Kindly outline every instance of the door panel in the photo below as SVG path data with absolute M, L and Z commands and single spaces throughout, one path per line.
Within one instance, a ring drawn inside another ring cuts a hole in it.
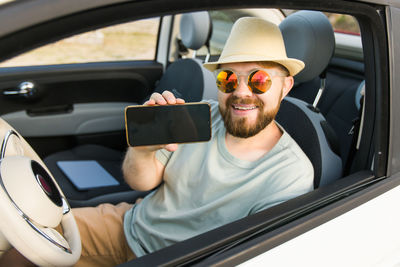
M 12 112 L 24 110 L 31 116 L 44 115 L 69 112 L 68 106 L 79 103 L 108 102 L 142 102 L 146 96 L 150 94 L 155 83 L 162 76 L 162 65 L 153 61 L 140 61 L 138 62 L 117 62 L 95 63 L 48 66 L 37 66 L 27 67 L 5 68 L 0 70 L 0 85 L 1 99 L 0 114 L 3 115 Z M 16 90 L 21 83 L 26 81 L 35 83 L 35 92 L 30 96 L 6 94 L 11 90 Z
M 156 61 L 160 22 L 159 16 L 150 19 L 133 20 L 110 18 L 110 22 L 98 21 L 99 28 L 94 24 L 87 28 L 89 30 L 71 36 L 67 33 L 56 33 L 62 23 L 55 21 L 48 31 L 40 30 L 41 34 L 47 33 L 40 46 L 32 46 L 32 49 L 0 63 L 0 116 L 5 119 L 30 141 L 33 147 L 38 150 L 41 156 L 60 150 L 69 149 L 81 144 L 93 143 L 121 149 L 126 147 L 124 135 L 124 106 L 141 103 L 150 95 L 163 72 L 163 65 Z M 18 42 L 14 46 L 18 51 Z
M 26 111 L 21 111 L 5 114 L 2 118 L 12 125 L 24 136 L 31 137 L 56 136 L 92 134 L 104 132 L 120 131 L 124 131 L 124 108 L 129 105 L 133 105 L 137 103 L 121 102 L 99 103 L 75 104 L 71 106 L 71 111 L 58 114 L 46 114 L 34 116 L 29 115 Z
M 124 106 L 141 103 L 152 91 L 156 83 L 161 77 L 163 70 L 162 65 L 154 61 L 131 61 L 129 62 L 108 62 L 60 65 L 39 66 L 4 68 L 0 69 L 0 115 L 18 130 L 42 156 L 61 150 L 68 149 L 80 144 L 95 143 L 119 149 L 126 147 L 126 142 L 124 138 Z M 25 81 L 33 82 L 35 86 L 35 91 L 33 95 L 27 97 L 23 96 L 5 95 L 4 92 L 17 89 L 19 84 Z

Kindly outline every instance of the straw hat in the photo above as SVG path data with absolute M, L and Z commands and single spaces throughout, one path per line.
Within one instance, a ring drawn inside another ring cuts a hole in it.
M 234 25 L 218 61 L 214 62 L 205 63 L 204 67 L 213 72 L 217 68 L 219 64 L 245 62 L 270 61 L 278 63 L 284 66 L 288 69 L 291 76 L 293 76 L 300 72 L 304 68 L 305 64 L 299 60 L 287 57 L 284 43 L 282 35 L 278 26 L 263 19 L 251 17 L 244 17 L 236 21 Z

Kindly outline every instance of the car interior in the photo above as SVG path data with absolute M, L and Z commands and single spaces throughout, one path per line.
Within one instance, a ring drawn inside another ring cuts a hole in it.
M 3 96 L 5 104 L 0 109 L 1 117 L 15 127 L 41 157 L 63 191 L 71 207 L 95 206 L 102 203 L 134 202 L 150 192 L 132 191 L 124 181 L 121 169 L 122 161 L 127 147 L 124 129 L 123 110 L 126 105 L 141 105 L 154 92 L 170 91 L 189 102 L 216 99 L 217 91 L 214 76 L 202 66 L 203 62 L 216 60 L 224 41 L 218 40 L 216 33 L 229 31 L 231 25 L 238 17 L 255 15 L 247 9 L 213 10 L 171 14 L 160 11 L 158 30 L 157 51 L 154 60 L 145 60 L 118 62 L 86 63 L 0 68 L 0 89 L 13 88 L 22 81 L 33 81 L 37 87 L 34 95 L 27 97 Z M 157 265 L 159 258 L 170 259 L 170 264 L 180 263 L 191 257 L 191 261 L 206 264 L 205 256 L 213 254 L 214 259 L 233 248 L 239 248 L 244 242 L 260 237 L 267 232 L 310 212 L 317 207 L 327 205 L 343 193 L 357 190 L 356 185 L 366 180 L 372 180 L 384 164 L 373 155 L 377 148 L 373 142 L 373 122 L 364 120 L 366 113 L 374 114 L 374 94 L 367 90 L 366 84 L 372 88 L 372 70 L 364 67 L 374 61 L 364 52 L 373 49 L 366 44 L 372 37 L 352 33 L 347 34 L 334 30 L 326 14 L 320 11 L 281 9 L 277 9 L 283 19 L 279 24 L 289 56 L 306 62 L 305 70 L 295 77 L 295 86 L 282 103 L 276 120 L 297 142 L 312 162 L 315 174 L 314 181 L 315 191 L 230 224 L 222 230 L 217 229 L 202 235 L 157 252 L 157 258 L 144 257 L 136 262 Z M 82 190 L 76 188 L 59 166 L 59 161 L 82 161 L 95 160 L 118 181 L 119 185 Z M 132 19 L 125 10 L 120 19 L 108 12 L 94 11 L 87 16 L 88 26 L 82 30 L 78 19 L 72 16 L 41 26 L 41 30 L 49 28 L 54 34 L 54 42 L 65 37 L 65 30 L 56 28 L 62 24 L 67 24 L 78 33 L 109 25 L 126 22 Z M 27 44 L 32 47 L 39 47 L 41 35 L 33 29 Z M 162 41 L 162 27 L 167 21 L 171 27 L 167 43 Z M 95 110 L 97 121 L 89 120 L 76 126 L 79 121 L 75 115 L 92 116 Z M 163 54 L 162 46 L 169 51 L 165 68 L 156 58 Z M 347 46 L 340 42 L 344 35 L 354 41 Z M 26 118 L 35 124 L 35 128 L 25 130 Z M 102 24 L 95 21 L 99 15 L 109 14 Z M 190 256 L 181 256 L 179 251 L 186 250 L 193 247 Z M 365 24 L 361 15 L 357 18 L 361 25 Z M 364 9 L 357 12 L 371 14 L 370 10 Z M 114 12 L 123 10 L 123 6 L 116 6 Z M 334 6 L 336 10 L 343 10 L 348 7 Z
M 142 197 L 149 192 L 144 192 L 132 191 L 124 181 L 121 169 L 124 153 L 121 151 L 114 150 L 101 145 L 87 144 L 52 154 L 44 158 L 45 163 L 53 174 L 59 184 L 64 190 L 67 197 L 72 206 L 86 206 L 90 205 L 94 206 L 103 203 L 134 202 L 138 197 Z M 173 92 L 175 96 L 185 99 L 186 102 L 198 102 L 204 99 L 212 99 L 216 100 L 217 94 L 217 90 L 213 74 L 205 69 L 202 65 L 203 61 L 195 58 L 184 58 L 176 61 L 169 65 L 153 92 L 161 93 L 165 90 Z M 121 184 L 117 186 L 114 186 L 90 189 L 84 192 L 77 190 L 64 173 L 63 173 L 56 163 L 63 160 L 95 160 L 107 169 Z M 206 45 L 210 40 L 212 29 L 211 18 L 207 12 L 198 12 L 189 14 L 183 14 L 181 18 L 180 24 L 182 43 L 187 49 L 196 50 Z
M 353 125 L 353 121 L 359 114 L 356 104 L 356 90 L 361 86 L 347 85 L 348 80 L 342 79 L 331 79 L 337 83 L 341 80 L 345 83 L 334 86 L 327 77 L 328 67 L 334 53 L 335 43 L 334 31 L 328 19 L 322 12 L 312 11 L 299 11 L 287 17 L 279 24 L 287 47 L 287 54 L 306 63 L 305 69 L 295 77 L 295 87 L 281 105 L 277 120 L 296 141 L 311 160 L 315 171 L 314 183 L 315 189 L 342 177 L 348 153 L 352 144 L 349 132 Z M 50 154 L 43 159 L 45 163 L 61 187 L 73 207 L 84 206 L 95 206 L 101 203 L 133 202 L 137 198 L 145 196 L 148 192 L 132 191 L 124 181 L 122 175 L 121 168 L 124 151 L 113 149 L 103 145 L 95 144 L 84 144 Z M 171 63 L 168 67 L 155 88 L 154 92 L 170 91 L 189 102 L 197 102 L 203 99 L 216 99 L 217 90 L 212 73 L 208 71 L 201 65 L 209 55 L 204 58 L 181 58 Z M 98 162 L 114 177 L 118 180 L 119 185 L 82 190 L 76 188 L 56 163 L 60 161 L 80 161 L 83 160 L 94 160 Z M 180 22 L 180 36 L 182 45 L 187 49 L 195 51 L 204 46 L 209 50 L 212 27 L 212 21 L 210 15 L 206 12 L 183 13 Z M 335 92 L 335 88 L 342 88 L 342 91 Z M 314 101 L 318 96 L 320 101 Z M 348 101 L 344 106 L 342 101 Z

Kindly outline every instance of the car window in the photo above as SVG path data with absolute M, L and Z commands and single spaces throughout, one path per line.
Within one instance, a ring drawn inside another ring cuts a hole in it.
M 360 29 L 357 21 L 353 16 L 344 14 L 329 13 L 325 13 L 329 19 L 332 25 L 335 32 L 344 33 L 349 34 L 360 35 Z
M 269 9 L 266 8 L 262 9 L 238 9 L 216 10 L 209 11 L 212 22 L 212 33 L 210 41 L 210 46 L 211 56 L 219 56 L 226 41 L 233 25 L 236 20 L 242 17 L 251 16 L 264 17 L 275 24 L 279 24 L 284 18 L 283 13 L 278 9 Z M 179 34 L 179 30 L 180 14 L 176 18 L 176 22 L 174 26 L 171 42 L 171 48 L 169 60 L 173 61 L 180 57 L 192 57 L 193 51 L 180 50 L 179 48 L 183 45 L 176 42 L 180 39 Z M 196 55 L 201 57 L 206 56 L 208 52 L 206 47 L 201 47 L 196 53 Z
M 218 56 L 221 52 L 232 26 L 235 21 L 241 17 L 248 16 L 253 16 L 262 17 L 276 24 L 278 24 L 287 16 L 297 11 L 292 10 L 263 9 L 243 9 L 239 10 L 224 10 L 210 11 L 209 13 L 211 17 L 213 26 L 213 31 L 210 42 L 210 46 L 211 56 Z M 325 12 L 330 21 L 335 32 L 353 35 L 360 35 L 360 31 L 358 23 L 354 17 L 350 15 L 331 13 Z M 205 56 L 207 52 L 206 46 L 197 51 L 197 56 Z
M 329 19 L 335 32 L 339 33 L 343 33 L 356 35 L 360 35 L 360 29 L 357 21 L 356 18 L 350 15 L 344 14 L 334 13 L 324 12 L 324 13 Z M 287 16 L 291 14 L 296 12 L 296 10 L 282 10 L 286 17 Z
M 40 47 L 0 63 L 0 67 L 42 65 L 79 63 L 109 61 L 130 60 L 151 60 L 155 59 L 159 22 L 159 18 L 152 18 L 106 27 L 80 34 Z
M 210 42 L 210 47 L 211 55 L 215 56 L 220 54 L 225 43 L 227 39 L 231 29 L 233 25 L 236 20 L 242 17 L 249 16 L 257 16 L 264 17 L 268 20 L 276 24 L 278 24 L 284 19 L 284 15 L 280 10 L 276 9 L 242 9 L 240 10 L 235 9 L 231 10 L 222 10 L 210 11 L 209 13 L 211 17 L 213 26 L 213 30 Z M 207 49 L 204 47 L 196 53 L 201 56 L 207 54 Z

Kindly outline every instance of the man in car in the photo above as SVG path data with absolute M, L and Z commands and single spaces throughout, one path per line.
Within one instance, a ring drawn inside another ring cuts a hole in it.
M 218 89 L 218 102 L 210 101 L 212 112 L 212 138 L 209 142 L 189 144 L 171 144 L 160 146 L 130 147 L 127 152 L 123 164 L 123 171 L 126 181 L 133 189 L 143 191 L 156 189 L 132 206 L 125 203 L 116 206 L 104 204 L 94 208 L 82 208 L 73 210 L 81 234 L 82 244 L 82 256 L 78 263 L 83 266 L 114 265 L 152 252 L 244 217 L 313 190 L 313 169 L 309 160 L 292 138 L 274 121 L 282 99 L 287 95 L 293 85 L 293 76 L 303 69 L 304 63 L 295 59 L 287 58 L 281 32 L 276 25 L 258 18 L 242 18 L 236 22 L 218 61 L 204 64 L 206 68 L 215 73 Z M 175 97 L 171 92 L 166 91 L 161 94 L 154 93 L 146 103 L 148 105 L 184 104 L 184 100 Z

